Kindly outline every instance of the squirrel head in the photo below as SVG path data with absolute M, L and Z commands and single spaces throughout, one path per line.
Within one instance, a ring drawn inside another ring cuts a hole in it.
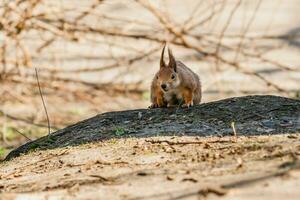
M 160 86 L 162 91 L 165 92 L 169 91 L 173 89 L 177 88 L 180 83 L 180 80 L 177 72 L 177 68 L 175 59 L 169 47 L 168 49 L 169 61 L 168 65 L 165 64 L 164 59 L 164 52 L 166 44 L 165 44 L 162 51 L 160 61 L 160 69 L 158 73 L 156 78 L 157 78 L 159 86 Z

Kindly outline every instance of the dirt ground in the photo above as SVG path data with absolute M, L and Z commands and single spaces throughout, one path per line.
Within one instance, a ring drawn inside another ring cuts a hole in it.
M 158 69 L 160 54 L 160 48 L 151 56 L 131 65 L 124 63 L 119 68 L 92 73 L 85 73 L 79 76 L 75 73 L 76 79 L 96 83 L 110 82 L 135 85 L 139 93 L 124 92 L 115 94 L 115 92 L 98 90 L 87 87 L 63 84 L 67 88 L 75 93 L 66 92 L 65 88 L 51 90 L 46 87 L 42 87 L 52 129 L 54 131 L 100 113 L 123 110 L 146 108 L 150 105 L 149 87 L 154 75 Z M 299 98 L 299 88 L 300 75 L 299 70 L 294 71 L 280 70 L 267 65 L 242 58 L 241 62 L 245 64 L 258 73 L 284 88 L 287 92 L 279 93 L 255 78 L 238 72 L 232 68 L 224 68 L 216 74 L 215 69 L 215 60 L 202 59 L 195 51 L 183 48 L 174 44 L 172 48 L 176 58 L 182 61 L 200 75 L 203 86 L 203 102 L 208 102 L 230 97 L 248 94 L 271 94 Z M 33 32 L 28 35 L 24 34 L 23 41 L 28 48 L 28 52 L 32 55 L 32 66 L 37 66 L 42 76 L 44 68 L 55 69 L 59 68 L 70 69 L 105 66 L 126 55 L 131 57 L 132 52 L 122 48 L 124 40 L 113 38 L 103 38 L 98 35 L 84 39 L 80 42 L 64 40 L 58 40 L 39 53 L 35 50 L 44 42 L 40 35 Z M 18 83 L 1 84 L 0 91 L 1 97 L 0 110 L 4 112 L 0 114 L 0 159 L 4 158 L 11 150 L 28 141 L 20 132 L 32 140 L 47 135 L 47 120 L 37 87 Z M 264 0 L 257 11 L 256 16 L 246 36 L 271 36 L 291 34 L 295 36 L 299 34 L 299 19 L 300 3 L 296 0 L 291 0 L 287 2 L 281 1 Z M 277 40 L 266 39 L 248 43 L 245 38 L 244 44 L 245 50 L 255 49 L 264 52 L 265 57 L 293 68 L 299 68 L 300 58 L 298 37 L 292 38 L 284 37 Z M 144 11 L 133 1 L 106 1 L 96 13 L 127 19 L 139 19 L 154 26 L 160 25 L 153 15 Z M 165 1 L 150 1 L 165 15 L 179 25 L 189 16 L 199 2 L 195 0 L 177 1 Z M 242 33 L 254 12 L 256 6 L 259 1 L 245 0 L 236 14 L 226 32 L 229 35 Z M 74 11 L 88 8 L 95 1 L 63 1 L 43 1 L 47 4 L 51 4 L 54 10 L 58 10 L 62 19 L 70 15 L 62 10 Z M 200 35 L 204 33 L 218 33 L 224 26 L 231 10 L 236 1 L 229 1 L 223 13 L 207 24 L 204 28 L 200 27 L 195 33 Z M 142 52 L 146 52 L 157 44 L 151 45 L 147 42 L 133 40 L 126 42 L 126 46 Z M 102 26 L 98 18 L 86 18 L 84 23 Z M 210 12 L 211 5 L 218 1 L 203 1 L 203 11 Z M 118 25 L 119 29 L 127 28 L 134 28 L 131 24 Z M 102 39 L 119 45 L 108 46 L 103 43 Z M 229 38 L 224 38 L 224 44 L 231 45 Z M 231 57 L 230 51 L 225 50 L 222 54 Z M 142 33 L 149 30 L 141 27 Z M 201 18 L 205 16 L 198 12 Z M 165 39 L 170 38 L 166 34 Z M 112 55 L 112 60 L 108 59 Z M 15 52 L 14 48 L 11 52 Z
M 116 139 L 73 147 L 42 151 L 36 151 L 0 164 L 0 200 L 19 199 L 124 199 L 255 199 L 298 199 L 300 194 L 300 133 L 270 136 L 232 137 L 189 137 L 185 136 L 179 137 L 163 137 Z

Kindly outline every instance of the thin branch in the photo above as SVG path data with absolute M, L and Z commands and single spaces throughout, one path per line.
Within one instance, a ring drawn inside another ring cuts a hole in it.
M 217 55 L 219 55 L 219 53 L 222 42 L 223 37 L 230 24 L 231 20 L 232 20 L 235 13 L 237 11 L 241 4 L 241 0 L 239 0 L 235 5 L 230 13 L 228 20 L 227 20 L 225 25 L 221 31 L 221 34 L 219 38 L 218 44 L 216 48 L 215 53 Z M 216 68 L 218 68 L 218 63 L 219 59 L 216 59 Z
M 14 132 L 15 131 L 24 137 L 29 141 L 33 141 L 23 133 L 18 130 L 19 129 L 13 128 Z
M 249 30 L 249 29 L 251 25 L 255 19 L 255 17 L 259 9 L 262 2 L 262 0 L 259 0 L 259 1 L 256 6 L 252 16 L 251 17 L 249 21 L 241 35 L 242 35 L 241 40 L 240 38 L 240 42 L 237 48 L 235 58 L 234 57 L 235 63 L 238 59 L 238 58 L 242 45 L 243 45 L 244 37 Z
M 17 117 L 14 116 L 4 112 L 3 110 L 0 110 L 0 115 L 4 115 L 8 118 L 12 120 L 13 120 L 25 123 L 26 124 L 32 125 L 38 127 L 44 128 L 47 127 L 48 129 L 48 125 L 40 124 L 41 123 L 36 123 L 30 120 Z M 56 130 L 60 129 L 59 128 L 54 126 L 51 127 L 54 128 Z
M 43 96 L 40 85 L 38 74 L 37 68 L 35 68 L 36 78 L 39 90 L 39 92 L 43 105 L 45 113 L 47 118 L 48 130 L 48 135 L 52 134 L 51 133 L 50 121 L 49 118 L 47 110 Z

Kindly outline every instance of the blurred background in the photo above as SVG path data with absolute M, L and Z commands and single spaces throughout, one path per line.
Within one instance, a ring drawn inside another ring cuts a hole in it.
M 177 0 L 53 0 L 2 0 L 0 4 L 0 156 L 2 156 L 14 147 L 47 134 L 47 120 L 40 95 L 35 69 L 37 69 L 41 88 L 49 116 L 52 131 L 103 112 L 130 109 L 145 108 L 150 105 L 149 88 L 152 79 L 159 66 L 159 59 L 163 43 L 168 41 L 176 58 L 182 61 L 200 75 L 203 87 L 203 103 L 234 96 L 254 94 L 273 94 L 300 99 L 300 0 L 294 0 Z

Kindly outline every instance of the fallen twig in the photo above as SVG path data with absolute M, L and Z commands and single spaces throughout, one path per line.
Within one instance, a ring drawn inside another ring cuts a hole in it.
M 159 144 L 163 143 L 167 143 L 169 145 L 181 145 L 198 144 L 215 143 L 227 143 L 231 141 L 228 140 L 223 140 L 219 139 L 217 140 L 213 140 L 207 141 L 209 140 L 201 141 L 178 141 L 162 140 L 158 140 L 146 139 L 145 141 L 153 144 L 157 143 Z

